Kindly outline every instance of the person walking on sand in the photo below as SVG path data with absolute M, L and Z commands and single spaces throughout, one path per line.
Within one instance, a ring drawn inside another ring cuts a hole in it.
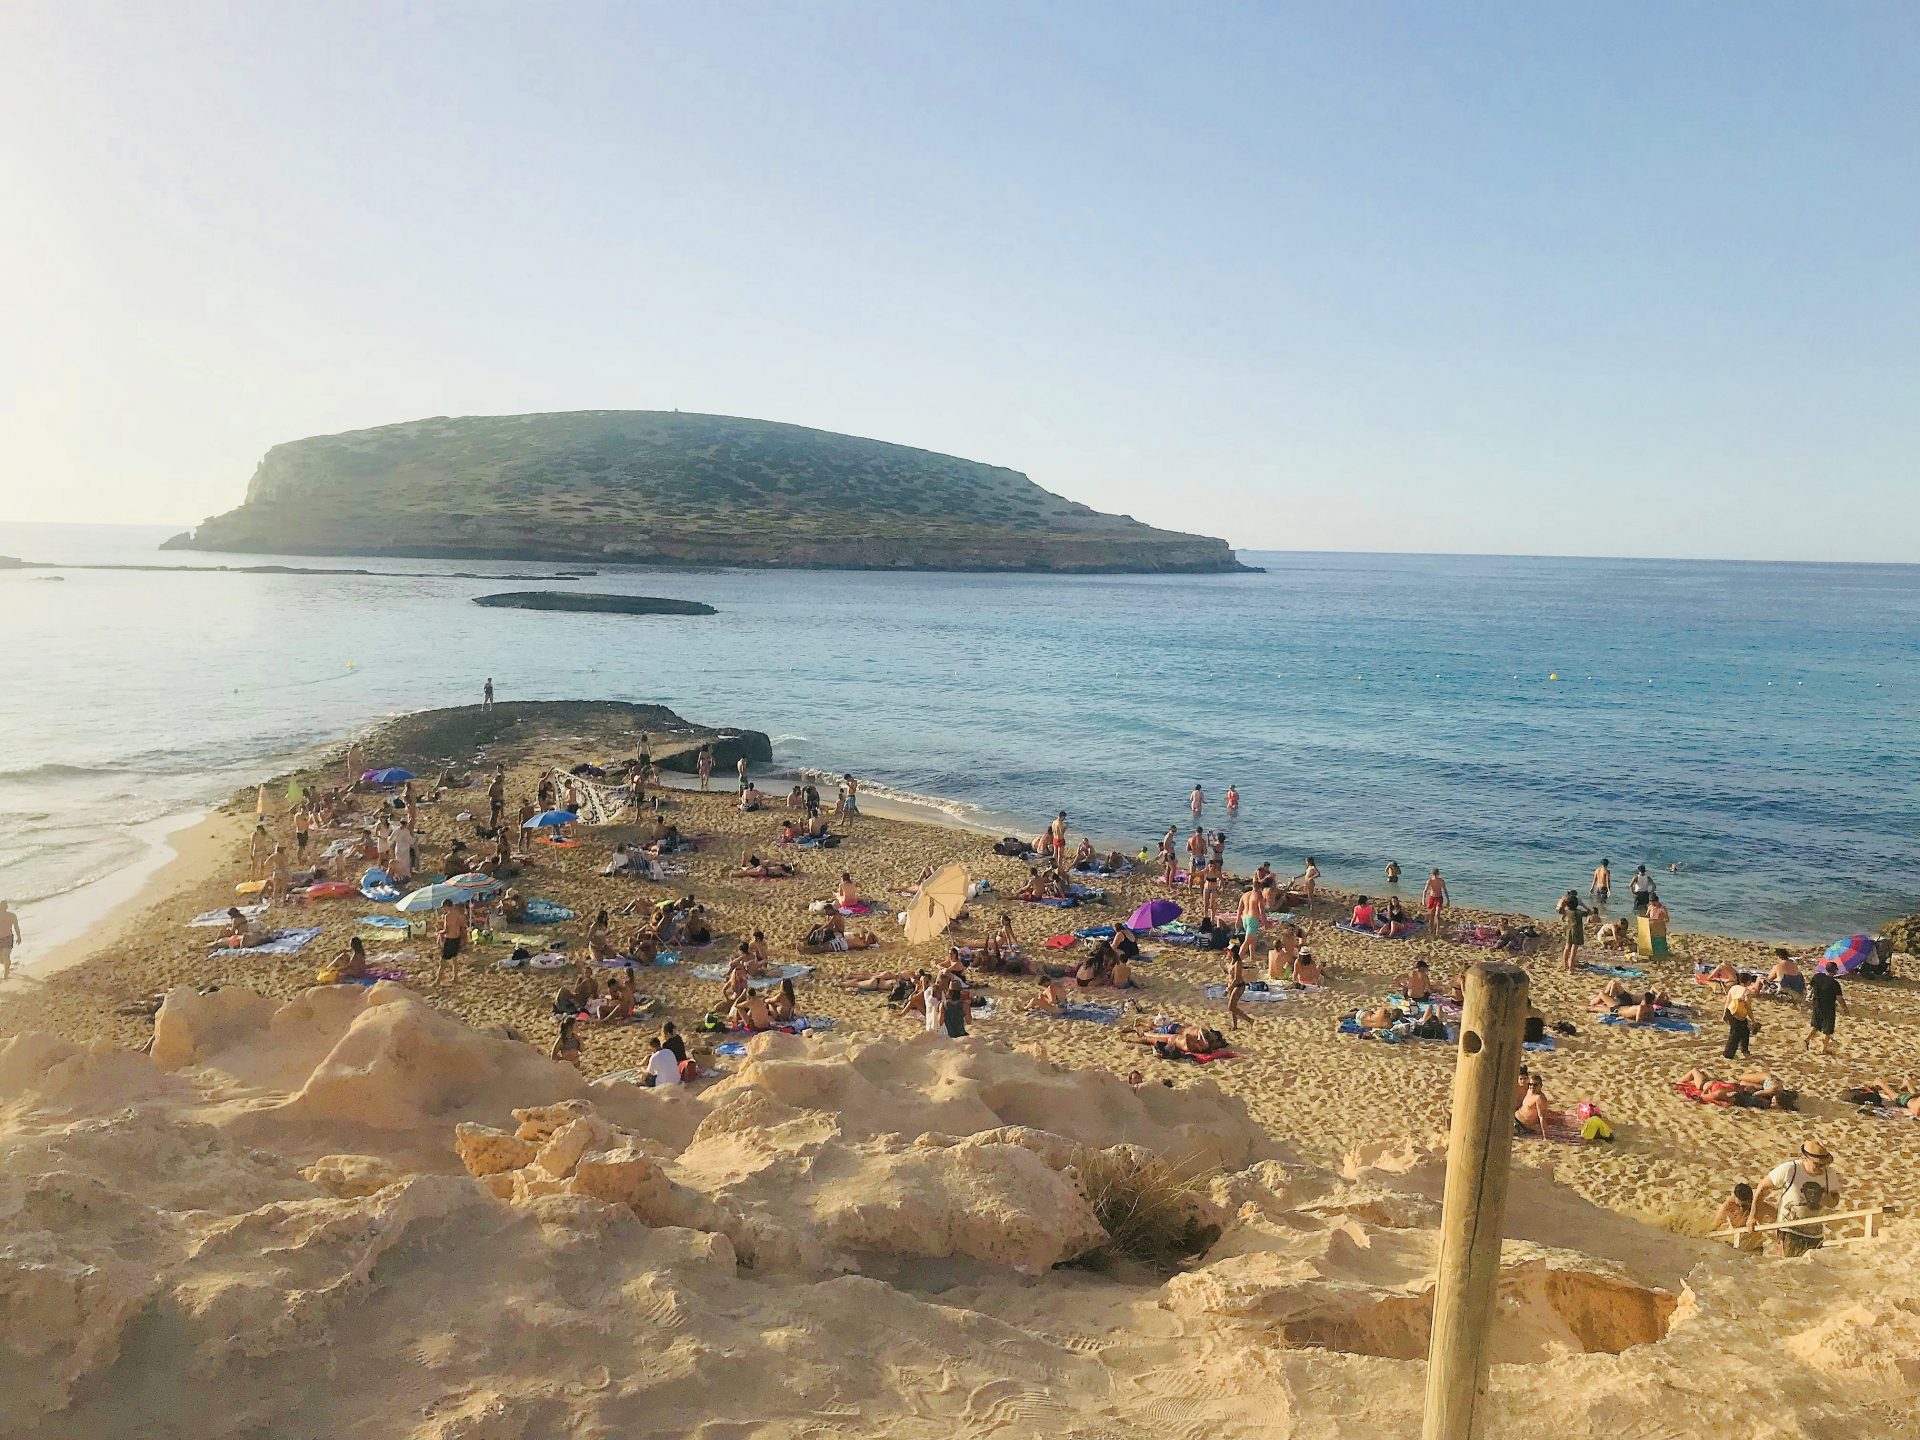
M 4 982 L 10 975 L 14 948 L 23 941 L 23 933 L 17 916 L 11 910 L 7 901 L 0 899 L 0 982 Z
M 1730 1059 L 1750 1056 L 1750 1042 L 1752 1027 L 1752 999 L 1749 987 L 1735 983 L 1727 992 L 1724 1014 L 1728 1029 L 1723 1058 Z
M 1305 866 L 1301 879 L 1304 899 L 1303 912 L 1310 913 L 1315 899 L 1320 872 L 1314 856 L 1308 855 L 1305 860 Z
M 1590 884 L 1590 896 L 1596 913 L 1604 907 L 1610 895 L 1611 879 L 1610 860 L 1604 857 L 1593 873 Z
M 482 705 L 483 711 L 490 711 L 494 705 L 494 683 L 492 677 L 487 677 L 483 687 L 483 694 Z
M 269 858 L 269 874 L 265 890 L 266 899 L 273 902 L 285 902 L 291 890 L 290 866 L 282 845 L 274 843 Z
M 1251 939 L 1242 937 L 1230 943 L 1227 950 L 1225 999 L 1231 1028 L 1237 1030 L 1241 1021 L 1245 1017 L 1240 1007 L 1240 1001 L 1246 990 L 1246 969 L 1244 957 L 1246 950 L 1253 943 Z
M 272 840 L 263 818 L 258 820 L 249 840 L 250 872 L 250 879 L 259 879 L 264 878 L 267 859 L 272 849 Z
M 504 765 L 497 764 L 488 786 L 488 793 L 490 817 L 490 828 L 497 831 L 501 826 L 504 814 L 505 802 L 506 773 Z
M 468 931 L 467 914 L 464 906 L 450 903 L 442 906 L 439 925 L 440 955 L 433 982 L 436 989 L 446 981 L 458 979 L 457 959 Z
M 1438 868 L 1433 866 L 1424 889 L 1423 901 L 1427 917 L 1427 934 L 1430 939 L 1439 936 L 1441 928 L 1441 918 L 1445 907 L 1449 902 L 1448 888 Z
M 748 762 L 744 753 L 738 757 L 736 764 L 736 772 L 739 790 L 743 792 L 747 789 L 748 779 Z
M 1239 793 L 1236 786 L 1230 784 L 1225 794 L 1225 806 L 1229 818 L 1236 818 L 1239 806 Z
M 710 746 L 703 745 L 698 752 L 697 759 L 698 787 L 701 792 L 709 791 L 714 759 Z
M 1190 810 L 1194 817 L 1198 818 L 1202 813 L 1204 806 L 1204 794 L 1201 786 L 1197 781 L 1190 794 Z
M 1827 961 L 1819 966 L 1807 985 L 1811 1006 L 1810 1025 L 1803 1043 L 1803 1050 L 1809 1049 L 1816 1035 L 1820 1037 L 1824 1055 L 1832 1056 L 1837 1010 L 1847 1008 L 1838 977 L 1837 962 Z M 4 939 L 4 910 L 0 907 L 0 940 Z
M 1579 901 L 1576 891 L 1569 889 L 1562 898 L 1556 908 L 1558 913 L 1567 921 L 1567 932 L 1563 958 L 1564 967 L 1568 973 L 1575 973 L 1579 967 L 1579 949 L 1584 943 L 1584 923 L 1588 908 Z
M 1243 937 L 1250 939 L 1258 933 L 1266 917 L 1264 902 L 1260 888 L 1254 885 L 1242 893 L 1238 908 L 1239 927 Z
M 1759 1221 L 1762 1207 L 1769 1197 L 1775 1197 L 1775 1222 L 1780 1223 L 1792 1218 L 1788 1213 L 1802 1185 L 1810 1181 L 1821 1187 L 1821 1198 L 1829 1208 L 1836 1205 L 1841 1188 L 1839 1178 L 1832 1168 L 1832 1151 L 1816 1138 L 1803 1143 L 1797 1157 L 1777 1165 L 1753 1186 L 1753 1202 L 1744 1228 L 1747 1235 L 1753 1234 Z

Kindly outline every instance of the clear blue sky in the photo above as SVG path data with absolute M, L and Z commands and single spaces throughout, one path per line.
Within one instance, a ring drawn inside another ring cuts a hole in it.
M 434 414 L 674 407 L 797 421 L 1003 463 L 1084 502 L 1250 546 L 1911 560 L 1920 522 L 1920 7 L 1903 3 L 1678 5 L 758 4 L 104 4 L 14 0 L 1 11 L 0 518 L 188 522 L 236 503 L 257 457 L 277 440 Z

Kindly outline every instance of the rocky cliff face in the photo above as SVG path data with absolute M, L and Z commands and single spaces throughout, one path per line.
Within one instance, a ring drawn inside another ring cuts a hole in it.
M 1223 540 L 1161 530 L 1054 496 L 1017 472 L 902 446 L 760 421 L 659 412 L 585 412 L 573 414 L 435 419 L 274 446 L 256 470 L 243 505 L 167 542 L 167 548 L 259 553 L 533 559 L 684 566 L 1099 572 L 1221 572 L 1242 569 Z

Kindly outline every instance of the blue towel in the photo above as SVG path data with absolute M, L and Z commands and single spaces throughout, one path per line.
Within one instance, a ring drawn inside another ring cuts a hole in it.
M 773 974 L 749 978 L 750 989 L 758 990 L 775 988 L 785 979 L 798 979 L 812 973 L 812 967 L 801 963 L 791 962 L 778 966 Z M 690 973 L 696 979 L 707 981 L 722 981 L 727 977 L 730 967 L 725 965 L 705 965 L 693 967 Z
M 1523 1043 L 1523 1050 L 1539 1053 L 1552 1053 L 1557 1050 L 1557 1042 L 1550 1036 L 1538 1041 Z
M 1205 937 L 1195 932 L 1185 931 L 1164 930 L 1159 933 L 1158 938 L 1165 943 L 1188 948 L 1206 948 L 1208 943 Z
M 1075 884 L 1069 884 L 1067 888 L 1068 894 L 1072 899 L 1096 902 L 1103 902 L 1106 898 L 1106 892 L 1099 888 Z
M 833 1017 L 825 1016 L 804 1016 L 799 1016 L 792 1022 L 793 1028 L 802 1033 L 819 1033 L 833 1029 L 836 1023 Z
M 1337 1028 L 1338 1033 L 1357 1038 L 1375 1038 L 1389 1044 L 1417 1042 L 1431 1038 L 1436 1043 L 1441 1043 L 1437 1037 L 1426 1037 L 1413 1034 L 1410 1026 L 1400 1026 L 1380 1031 L 1370 1030 L 1360 1024 L 1352 1015 L 1342 1017 Z M 1458 1028 L 1449 1024 L 1446 1043 L 1457 1041 Z
M 1250 985 L 1243 993 L 1241 1000 L 1251 1002 L 1277 1003 L 1294 999 L 1303 992 L 1297 990 L 1285 989 L 1271 986 L 1256 988 Z M 1214 1000 L 1224 1000 L 1228 990 L 1224 982 L 1213 982 L 1200 987 L 1205 997 Z
M 1074 908 L 1078 902 L 1073 898 L 1041 897 L 1026 903 L 1036 904 L 1052 908 Z
M 289 954 L 301 950 L 321 933 L 322 927 L 316 926 L 276 931 L 266 942 L 252 947 L 217 950 L 212 953 L 235 955 Z
M 401 917 L 388 915 L 372 915 L 359 917 L 357 924 L 382 929 L 405 930 L 411 929 L 410 922 Z
M 1601 1023 L 1605 1025 L 1658 1030 L 1676 1033 L 1695 1033 L 1697 1028 L 1693 1023 L 1676 1016 L 1662 1015 L 1649 1022 L 1631 1022 L 1616 1013 L 1601 1016 Z
M 1100 925 L 1081 928 L 1073 932 L 1077 937 L 1083 939 L 1111 939 L 1116 933 L 1114 925 Z
M 677 952 L 669 951 L 658 952 L 655 962 L 657 966 L 673 966 L 678 964 L 680 958 Z
M 1069 1001 L 1061 1006 L 1058 1013 L 1051 1018 L 1108 1025 L 1116 1024 L 1124 1012 L 1122 1007 L 1079 1001 Z
M 525 923 L 537 925 L 554 924 L 575 918 L 574 911 L 549 900 L 537 898 L 527 900 Z
M 1424 927 L 1424 921 L 1412 921 L 1412 929 L 1405 933 L 1393 936 L 1387 936 L 1354 924 L 1349 921 L 1336 923 L 1336 928 L 1352 933 L 1375 939 L 1390 939 L 1398 941 L 1414 939 Z
M 724 1041 L 712 1047 L 715 1054 L 733 1057 L 740 1057 L 747 1055 L 747 1046 L 744 1042 L 736 1041 Z
M 1646 973 L 1644 969 L 1630 966 L 1619 966 L 1608 964 L 1589 963 L 1583 963 L 1582 968 L 1588 971 L 1620 979 L 1633 979 L 1644 978 Z

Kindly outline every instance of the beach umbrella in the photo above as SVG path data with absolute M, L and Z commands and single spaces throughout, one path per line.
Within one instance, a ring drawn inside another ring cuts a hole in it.
M 523 823 L 523 829 L 555 828 L 577 822 L 578 818 L 576 813 L 569 811 L 546 811 L 538 814 Z
M 1182 907 L 1171 899 L 1158 898 L 1142 903 L 1128 919 L 1128 929 L 1137 932 L 1151 931 L 1176 919 L 1182 914 Z
M 906 912 L 904 922 L 907 941 L 915 944 L 932 939 L 945 931 L 964 906 L 969 886 L 968 877 L 962 865 L 956 862 L 947 865 L 923 883 Z
M 407 894 L 395 903 L 395 909 L 404 913 L 418 913 L 436 910 L 448 904 L 465 904 L 475 897 L 471 890 L 444 883 L 438 883 L 425 886 Z
M 415 778 L 411 771 L 395 767 L 365 771 L 361 777 L 361 781 L 379 786 L 397 785 Z
M 1837 962 L 1841 973 L 1850 974 L 1876 954 L 1873 938 L 1861 933 L 1836 941 L 1824 951 L 1824 960 Z
M 256 815 L 264 817 L 267 812 L 267 798 L 266 785 L 262 782 L 258 787 L 256 797 Z
M 468 893 L 471 898 L 480 898 L 494 893 L 504 888 L 501 882 L 493 877 L 480 872 L 471 872 L 455 876 L 444 882 L 447 887 L 459 889 Z

